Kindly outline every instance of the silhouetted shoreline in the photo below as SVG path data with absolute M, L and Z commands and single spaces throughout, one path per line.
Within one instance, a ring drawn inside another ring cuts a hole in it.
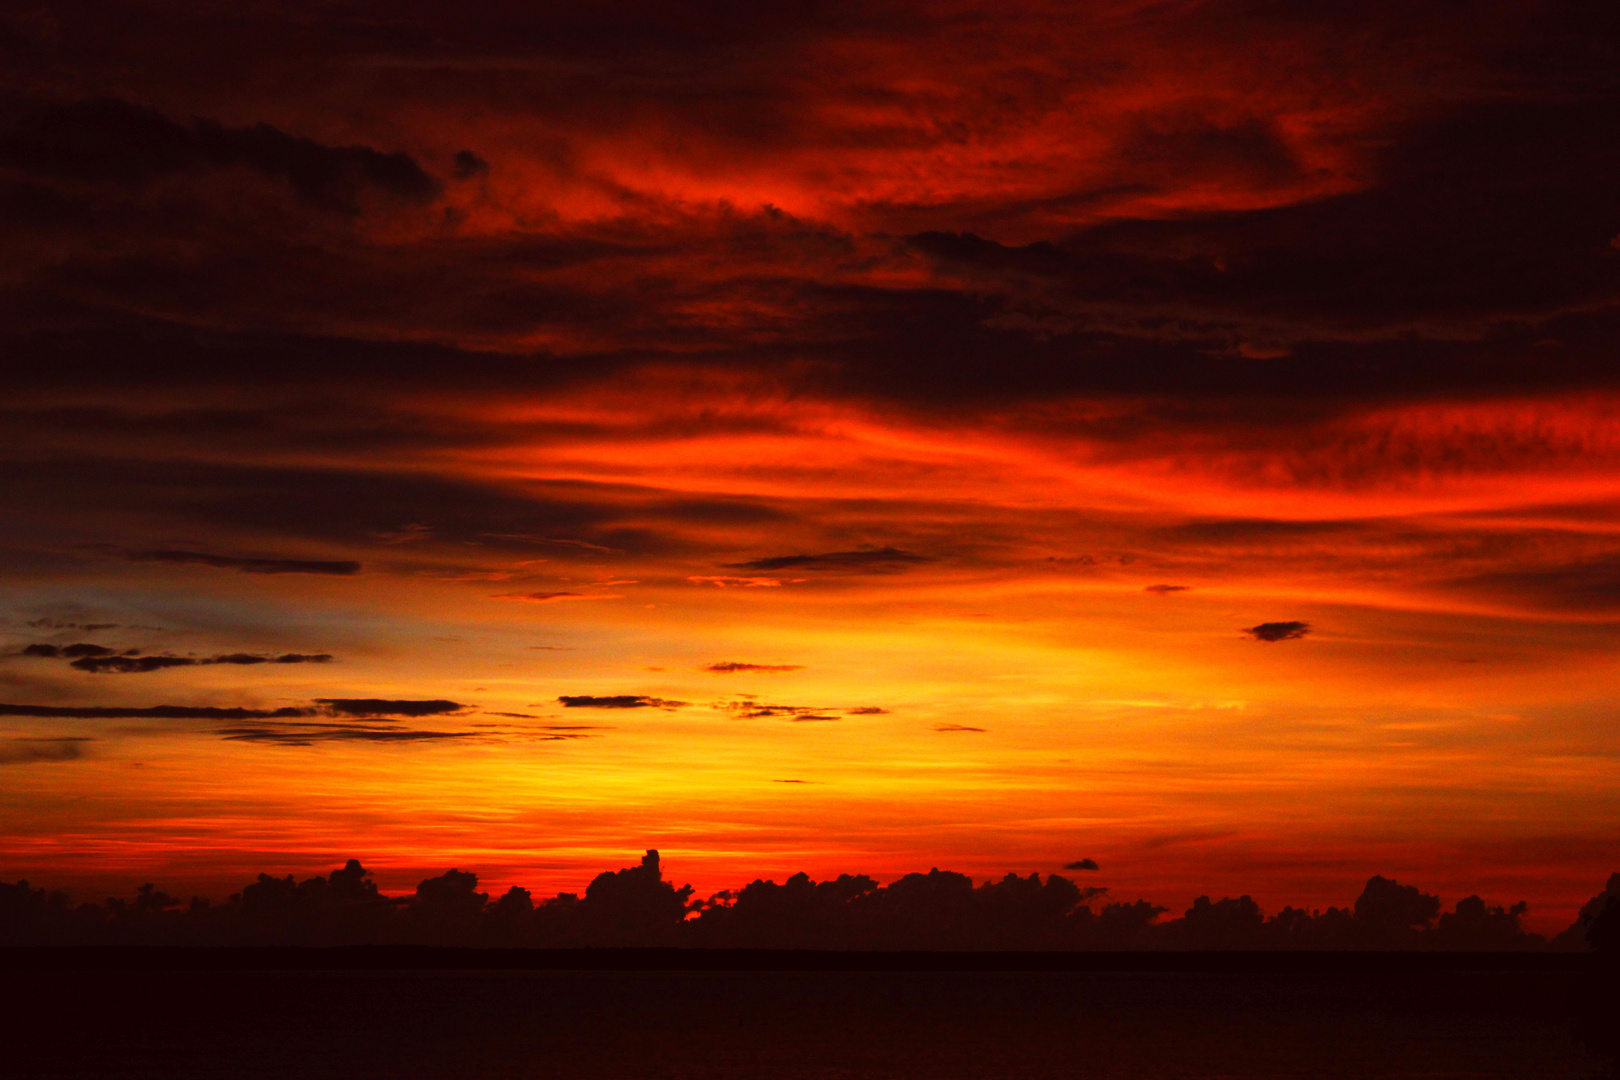
M 31 946 L 0 949 L 0 969 L 12 971 L 51 970 L 119 970 L 624 971 L 1129 972 L 1331 975 L 1488 971 L 1587 974 L 1599 961 L 1590 954 L 1542 952 L 1285 951 L 876 951 L 660 948 L 527 949 L 423 946 L 242 947 L 114 946 Z

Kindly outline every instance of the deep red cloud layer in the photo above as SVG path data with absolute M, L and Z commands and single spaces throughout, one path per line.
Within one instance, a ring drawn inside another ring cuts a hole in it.
M 396 865 L 435 865 L 488 830 L 430 831 L 426 809 L 455 792 L 508 792 L 548 839 L 513 837 L 471 853 L 496 866 L 565 872 L 692 816 L 689 852 L 720 887 L 775 828 L 784 865 L 905 869 L 938 848 L 969 869 L 1039 868 L 1095 831 L 1146 891 L 1212 889 L 1223 867 L 1243 866 L 1247 891 L 1335 896 L 1383 853 L 1444 876 L 1489 850 L 1507 887 L 1568 909 L 1616 854 L 1606 720 L 1620 566 L 1614 346 L 1620 323 L 1620 149 L 1616 14 L 1596 4 L 1119 3 L 1090 4 L 348 4 L 329 9 L 165 3 L 59 4 L 0 15 L 0 347 L 11 360 L 0 418 L 0 510 L 11 650 L 72 643 L 105 623 L 146 656 L 337 655 L 330 666 L 260 673 L 181 663 L 95 684 L 19 655 L 0 663 L 6 698 L 41 708 L 271 708 L 328 696 L 452 699 L 520 716 L 563 697 L 691 703 L 579 741 L 501 721 L 447 738 L 224 739 L 212 728 L 57 729 L 31 714 L 8 737 L 90 739 L 15 757 L 0 865 L 109 874 L 157 862 L 258 868 L 250 852 L 349 852 L 370 841 Z M 341 759 L 405 809 L 384 821 L 355 802 L 312 811 L 295 794 Z M 251 818 L 230 818 L 210 782 L 223 753 L 271 755 Z M 846 784 L 787 802 L 748 786 L 792 762 Z M 766 657 L 733 679 L 771 676 L 720 708 L 702 670 L 724 656 Z M 117 796 L 100 815 L 36 809 L 89 779 Z M 527 755 L 541 752 L 591 804 L 538 794 Z M 758 721 L 840 717 L 774 736 L 714 734 L 752 711 Z M 1309 791 L 1325 799 L 1312 834 L 1287 807 Z M 822 835 L 787 827 L 809 802 L 830 824 Z M 151 758 L 191 795 L 139 778 Z

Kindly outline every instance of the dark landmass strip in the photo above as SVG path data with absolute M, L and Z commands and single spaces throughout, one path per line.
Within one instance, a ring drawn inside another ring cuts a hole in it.
M 763 950 L 759 956 L 981 954 L 1005 957 L 1068 954 L 1335 953 L 1538 954 L 1550 952 L 1620 954 L 1620 873 L 1583 907 L 1574 923 L 1551 940 L 1522 928 L 1527 903 L 1491 906 L 1477 895 L 1462 897 L 1447 912 L 1439 897 L 1382 876 L 1370 877 L 1352 906 L 1308 910 L 1288 906 L 1267 916 L 1250 896 L 1198 899 L 1178 918 L 1149 900 L 1114 900 L 1106 887 L 1082 886 L 1061 875 L 1013 874 L 976 884 L 964 874 L 938 870 L 908 874 L 883 886 L 871 876 L 847 874 L 817 882 L 800 872 L 780 884 L 762 879 L 700 899 L 691 887 L 664 880 L 657 851 L 648 851 L 638 865 L 597 874 L 584 891 L 540 899 L 516 885 L 498 897 L 479 891 L 477 874 L 456 869 L 422 880 L 410 896 L 385 896 L 358 860 L 304 880 L 263 874 L 219 905 L 197 896 L 187 903 L 147 883 L 133 897 L 75 904 L 62 892 L 0 882 L 0 947 L 437 947 L 513 950 L 531 965 L 542 952 L 565 957 L 568 950 L 681 949 L 739 958 L 739 950 Z
M 405 946 L 259 947 L 113 946 L 0 948 L 0 970 L 461 971 L 1096 972 L 1351 975 L 1446 972 L 1531 972 L 1584 974 L 1602 962 L 1588 953 L 1518 952 L 1310 951 L 1108 951 L 1104 952 L 866 951 L 684 948 L 612 948 L 536 949 Z

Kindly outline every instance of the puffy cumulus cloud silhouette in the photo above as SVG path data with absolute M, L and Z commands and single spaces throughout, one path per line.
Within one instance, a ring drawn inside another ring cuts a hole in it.
M 328 875 L 299 880 L 262 874 L 221 905 L 194 899 L 189 906 L 147 884 L 134 899 L 72 906 L 63 893 L 0 882 L 0 944 L 87 944 L 108 941 L 154 944 L 378 944 L 919 950 L 1054 950 L 1137 949 L 1522 951 L 1550 948 L 1548 941 L 1521 928 L 1525 905 L 1493 906 L 1471 895 L 1444 912 L 1437 898 L 1384 877 L 1373 876 L 1353 904 L 1314 912 L 1287 906 L 1268 917 L 1250 897 L 1199 898 L 1177 918 L 1148 900 L 1116 901 L 1102 887 L 1082 887 L 1061 875 L 1010 874 L 976 883 L 968 876 L 936 868 L 883 883 L 867 875 L 846 873 L 819 882 L 800 872 L 782 882 L 760 879 L 703 898 L 665 878 L 659 852 L 648 850 L 636 865 L 595 875 L 582 894 L 563 892 L 542 901 L 518 885 L 492 901 L 474 871 L 455 869 L 422 880 L 410 895 L 384 896 L 357 859 Z M 1586 948 L 1605 908 L 1583 916 L 1559 939 L 1558 948 Z

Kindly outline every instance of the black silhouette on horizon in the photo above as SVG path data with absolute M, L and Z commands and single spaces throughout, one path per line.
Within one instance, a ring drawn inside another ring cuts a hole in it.
M 648 850 L 638 865 L 596 875 L 582 895 L 565 893 L 537 902 L 529 890 L 515 886 L 495 899 L 477 889 L 478 875 L 457 869 L 423 880 L 410 896 L 384 896 L 359 861 L 304 880 L 263 874 L 220 905 L 196 896 L 187 904 L 147 883 L 131 898 L 72 905 L 64 892 L 0 883 L 0 946 L 71 945 L 353 946 L 408 945 L 526 948 L 641 948 L 656 947 L 899 951 L 1334 950 L 1516 952 L 1588 950 L 1610 956 L 1620 953 L 1620 873 L 1583 907 L 1574 924 L 1550 940 L 1521 928 L 1527 905 L 1489 906 L 1475 894 L 1442 911 L 1441 898 L 1381 876 L 1371 877 L 1352 906 L 1309 911 L 1289 906 L 1267 917 L 1251 897 L 1199 898 L 1179 917 L 1161 921 L 1169 909 L 1146 900 L 1110 901 L 1106 888 L 1080 886 L 1060 875 L 1014 874 L 976 886 L 968 876 L 935 868 L 882 885 L 869 876 L 847 874 L 817 883 L 801 872 L 780 883 L 761 880 L 702 899 L 664 879 L 657 850 Z

